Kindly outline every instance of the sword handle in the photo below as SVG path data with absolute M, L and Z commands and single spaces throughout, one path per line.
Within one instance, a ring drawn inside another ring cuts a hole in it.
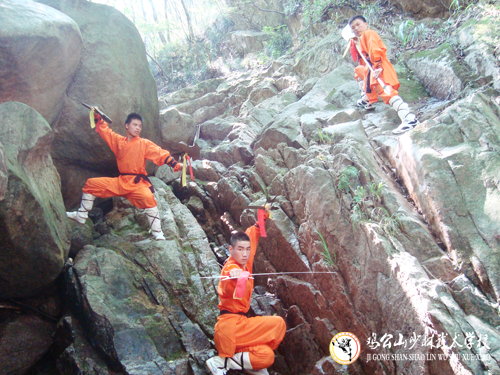
M 99 114 L 104 120 L 110 124 L 112 124 L 112 121 L 109 116 L 106 115 L 106 114 L 96 107 L 93 107 L 83 102 L 81 102 L 82 105 L 89 109 L 90 109 L 94 108 L 95 112 Z

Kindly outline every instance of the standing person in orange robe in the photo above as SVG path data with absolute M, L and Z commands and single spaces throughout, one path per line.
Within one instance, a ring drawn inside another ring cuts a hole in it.
M 247 374 L 262 375 L 268 375 L 267 368 L 274 363 L 274 351 L 283 339 L 286 331 L 286 325 L 283 319 L 278 316 L 255 317 L 247 318 L 254 284 L 253 279 L 247 278 L 244 271 L 248 271 L 251 275 L 258 242 L 260 235 L 260 229 L 257 223 L 245 232 L 237 232 L 232 235 L 229 250 L 231 256 L 227 259 L 220 275 L 239 279 L 219 280 L 218 292 L 220 300 L 219 307 L 220 313 L 215 329 L 214 341 L 219 355 L 207 360 L 207 365 L 213 375 L 225 375 L 228 370 L 244 370 Z M 240 292 L 244 291 L 241 296 L 243 298 L 238 298 L 237 283 L 242 285 Z M 265 217 L 269 217 L 267 211 Z
M 139 137 L 142 127 L 142 117 L 135 112 L 128 115 L 125 124 L 127 135 L 122 136 L 112 131 L 104 121 L 99 114 L 95 113 L 96 130 L 112 150 L 116 157 L 120 176 L 116 178 L 91 178 L 87 180 L 83 188 L 83 195 L 80 208 L 75 212 L 67 212 L 68 217 L 84 225 L 96 197 L 105 198 L 115 196 L 124 196 L 135 206 L 145 210 L 154 238 L 158 240 L 165 240 L 161 226 L 157 204 L 153 194 L 154 190 L 150 182 L 145 169 L 147 159 L 158 165 L 166 164 L 178 172 L 182 166 L 173 159 L 168 151 L 162 149 L 151 141 Z
M 357 104 L 366 109 L 373 109 L 373 103 L 378 102 L 378 96 L 387 104 L 391 105 L 397 112 L 402 122 L 400 126 L 393 131 L 394 134 L 399 134 L 412 129 L 419 123 L 415 115 L 409 110 L 409 106 L 398 94 L 397 90 L 400 86 L 397 75 L 393 66 L 389 61 L 386 54 L 386 47 L 378 34 L 374 31 L 369 29 L 366 19 L 360 15 L 356 15 L 349 20 L 349 24 L 359 41 L 360 49 L 369 63 L 371 63 L 374 73 L 369 70 L 362 58 L 359 58 L 360 65 L 355 68 L 355 78 L 359 82 L 362 89 L 362 97 Z M 385 93 L 382 86 L 378 83 L 377 78 L 381 78 L 384 83 L 391 86 L 391 94 Z

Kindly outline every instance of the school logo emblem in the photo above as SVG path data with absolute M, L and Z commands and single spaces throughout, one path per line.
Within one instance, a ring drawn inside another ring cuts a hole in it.
M 331 341 L 330 346 L 330 353 L 333 359 L 338 363 L 342 365 L 347 365 L 352 363 L 356 361 L 360 355 L 361 349 L 361 345 L 359 339 L 353 334 L 349 332 L 341 332 L 334 336 Z

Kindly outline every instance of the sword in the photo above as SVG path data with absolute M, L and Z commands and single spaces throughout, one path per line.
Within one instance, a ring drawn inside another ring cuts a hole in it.
M 100 115 L 104 120 L 110 124 L 112 124 L 112 121 L 109 116 L 108 116 L 102 111 L 96 107 L 95 106 L 91 106 L 83 102 L 81 102 L 82 105 L 87 108 L 90 109 L 94 108 L 94 111 Z

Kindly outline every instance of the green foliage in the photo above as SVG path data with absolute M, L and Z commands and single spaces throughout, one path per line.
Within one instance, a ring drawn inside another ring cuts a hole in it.
M 266 185 L 263 185 L 258 179 L 256 180 L 259 185 L 264 193 L 266 197 L 267 198 L 268 198 L 269 200 L 270 196 L 265 186 Z
M 335 134 L 323 133 L 322 129 L 319 129 L 315 137 L 316 141 L 320 144 L 323 144 L 332 145 L 334 140 L 334 135 Z
M 366 197 L 366 195 L 365 190 L 363 186 L 358 186 L 354 192 L 353 201 L 354 201 L 356 205 L 362 205 Z
M 355 204 L 351 211 L 351 220 L 354 228 L 355 223 L 356 224 L 360 225 L 359 224 L 363 222 L 367 222 L 369 219 L 367 215 L 362 209 L 360 205 L 356 204 Z
M 331 267 L 335 269 L 337 268 L 336 261 L 336 256 L 334 253 L 334 259 L 332 258 L 329 250 L 325 240 L 323 236 L 319 230 L 314 231 L 318 234 L 321 240 L 322 244 L 322 255 L 324 259 Z
M 351 212 L 351 221 L 353 226 L 368 222 L 377 224 L 388 235 L 394 236 L 399 231 L 405 232 L 405 222 L 408 220 L 404 214 L 398 212 L 394 214 L 390 215 L 387 209 L 379 205 L 382 199 L 382 195 L 386 192 L 387 187 L 385 183 L 381 182 L 377 183 L 372 182 L 366 190 L 363 186 L 358 186 L 353 192 Z
M 156 79 L 165 82 L 169 91 L 174 91 L 189 85 L 195 84 L 201 81 L 216 77 L 220 74 L 214 67 L 213 63 L 221 54 L 224 47 L 223 38 L 233 24 L 232 20 L 228 17 L 224 17 L 207 30 L 204 35 L 196 37 L 190 44 L 183 42 L 173 43 L 169 43 L 159 50 L 157 54 L 156 59 L 164 71 L 160 71 L 154 63 L 149 65 Z
M 394 26 L 393 30 L 394 34 L 401 42 L 404 49 L 407 45 L 411 45 L 417 41 L 425 38 L 426 32 L 424 23 L 416 25 L 412 20 L 405 20 L 398 26 Z
M 452 0 L 450 4 L 449 9 L 452 12 L 457 12 L 463 9 L 464 10 L 468 10 L 466 9 L 473 5 L 471 0 Z
M 386 192 L 387 188 L 387 185 L 383 182 L 379 182 L 378 184 L 374 183 L 371 183 L 369 186 L 370 195 L 376 199 L 378 201 L 380 201 L 382 194 Z
M 283 3 L 284 12 L 286 16 L 290 16 L 296 13 L 299 9 L 301 5 L 301 1 L 299 0 L 285 0 Z
M 284 0 L 286 1 L 283 3 L 285 15 L 289 16 L 294 14 L 301 9 L 303 18 L 305 24 L 311 24 L 315 22 L 321 21 L 325 15 L 327 11 L 331 6 L 345 4 L 349 0 Z
M 339 174 L 338 189 L 341 190 L 345 191 L 345 193 L 349 193 L 350 189 L 350 179 L 355 178 L 359 175 L 359 173 L 358 169 L 352 166 L 348 166 L 342 170 Z
M 359 5 L 359 10 L 360 8 L 361 12 L 369 24 L 374 24 L 378 19 L 381 13 L 382 8 L 381 7 L 380 0 L 378 0 L 374 2 L 363 3 Z
M 380 227 L 388 234 L 393 236 L 399 231 L 405 232 L 406 228 L 405 223 L 409 220 L 403 213 L 397 212 L 391 216 L 385 208 L 381 207 L 377 207 L 372 210 L 371 215 L 373 220 L 379 223 Z
M 265 52 L 266 55 L 271 58 L 278 58 L 283 55 L 289 52 L 292 46 L 292 37 L 286 24 L 280 26 L 275 28 L 266 26 L 263 29 L 264 32 L 270 36 L 270 38 L 268 41 L 264 42 Z

